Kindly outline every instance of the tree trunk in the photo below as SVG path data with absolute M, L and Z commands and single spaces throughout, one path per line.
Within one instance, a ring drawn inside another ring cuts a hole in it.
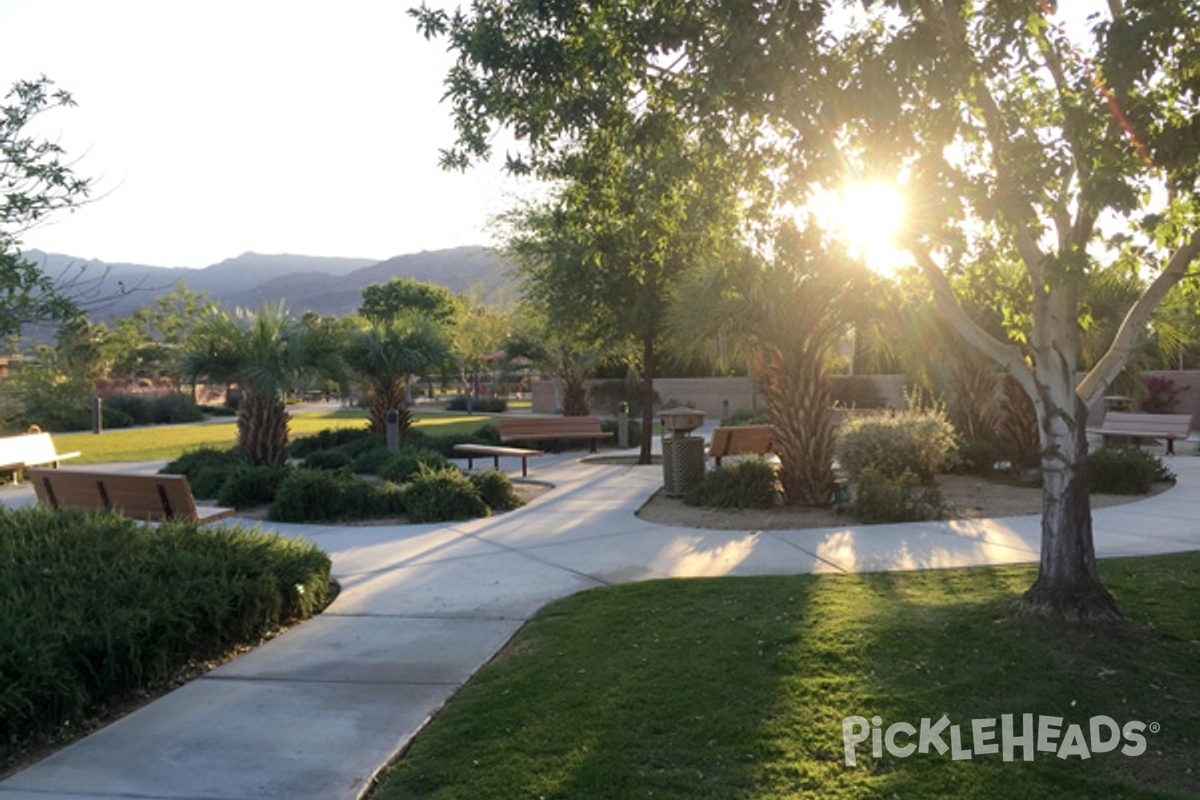
M 656 370 L 656 364 L 653 335 L 646 335 L 643 339 L 643 377 L 641 402 L 642 406 L 642 420 L 641 445 L 638 464 L 647 465 L 652 463 L 653 426 L 655 413 L 654 404 L 654 378 Z
M 1041 383 L 1042 406 L 1040 418 L 1042 440 L 1043 510 L 1040 560 L 1037 580 L 1018 603 L 1018 610 L 1028 615 L 1079 623 L 1103 622 L 1121 619 L 1122 615 L 1114 599 L 1101 582 L 1095 563 L 1092 520 L 1087 484 L 1087 446 L 1086 433 L 1087 409 L 1071 387 L 1071 400 L 1059 403 Z
M 266 394 L 246 391 L 239 409 L 237 424 L 239 444 L 253 464 L 261 466 L 283 466 L 286 461 L 289 419 L 284 400 L 272 393 Z
M 387 435 L 387 417 L 388 411 L 394 409 L 398 411 L 399 417 L 399 430 L 401 438 L 406 434 L 412 423 L 412 416 L 405 402 L 405 382 L 398 382 L 385 386 L 375 386 L 372 391 L 369 415 L 370 422 L 369 429 L 375 435 Z
M 790 505 L 826 506 L 830 503 L 835 479 L 833 468 L 834 448 L 830 383 L 822 358 L 805 355 L 790 360 L 776 350 L 765 365 L 762 385 L 770 419 L 775 429 L 771 444 L 781 463 L 779 475 L 785 502 Z

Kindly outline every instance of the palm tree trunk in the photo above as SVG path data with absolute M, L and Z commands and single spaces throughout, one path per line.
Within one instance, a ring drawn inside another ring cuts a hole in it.
M 284 400 L 275 394 L 263 394 L 246 391 L 240 407 L 237 423 L 239 445 L 255 465 L 266 466 L 282 466 L 286 463 L 288 436 L 289 418 Z
M 386 435 L 387 429 L 387 412 L 393 409 L 398 411 L 399 431 L 401 437 L 405 436 L 412 424 L 412 416 L 405 401 L 405 382 L 397 382 L 382 386 L 373 387 L 369 413 L 369 430 L 373 433 L 379 435 Z
M 789 359 L 780 350 L 774 350 L 765 365 L 762 386 L 770 420 L 774 426 L 773 447 L 781 462 L 780 475 L 785 504 L 823 506 L 830 504 L 835 478 L 833 469 L 834 449 L 834 435 L 832 419 L 830 381 L 821 357 L 805 353 Z

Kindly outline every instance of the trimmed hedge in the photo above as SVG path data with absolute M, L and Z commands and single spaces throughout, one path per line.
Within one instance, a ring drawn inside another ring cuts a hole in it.
M 1090 453 L 1088 457 L 1087 473 L 1089 492 L 1128 495 L 1149 494 L 1155 482 L 1172 482 L 1177 477 L 1163 464 L 1162 460 L 1153 454 L 1136 447 L 1104 447 Z
M 373 484 L 342 473 L 292 468 L 281 482 L 268 512 L 268 518 L 274 521 L 297 522 L 320 522 L 353 519 L 368 519 L 398 515 L 405 512 L 405 497 L 401 488 L 391 483 Z
M 193 522 L 176 520 L 149 527 L 115 513 L 57 511 L 40 507 L 0 512 L 0 748 L 78 721 L 136 692 L 161 685 L 191 660 L 212 658 L 237 645 L 253 643 L 277 625 L 312 616 L 326 604 L 330 585 L 330 558 L 311 544 L 233 526 L 202 527 Z

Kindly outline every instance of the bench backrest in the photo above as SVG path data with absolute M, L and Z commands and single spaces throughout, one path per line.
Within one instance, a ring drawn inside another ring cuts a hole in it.
M 545 417 L 523 418 L 500 418 L 498 422 L 501 438 L 505 441 L 534 437 L 560 436 L 567 437 L 599 437 L 603 434 L 599 417 L 587 416 L 585 417 Z
M 720 457 L 732 455 L 765 454 L 772 451 L 773 426 L 769 425 L 753 425 L 749 426 L 721 427 L 714 429 L 709 455 Z
M 58 461 L 58 455 L 49 433 L 25 434 L 0 438 L 0 465 L 21 464 L 43 464 Z
M 1103 430 L 1110 434 L 1148 435 L 1156 433 L 1186 438 L 1191 430 L 1192 417 L 1188 414 L 1151 414 L 1108 411 L 1103 422 Z
M 131 475 L 70 470 L 55 470 L 30 468 L 26 475 L 33 484 L 39 503 L 57 508 L 97 509 L 116 508 L 127 516 L 139 519 L 154 520 L 177 516 L 195 519 L 198 515 L 196 504 L 185 475 Z

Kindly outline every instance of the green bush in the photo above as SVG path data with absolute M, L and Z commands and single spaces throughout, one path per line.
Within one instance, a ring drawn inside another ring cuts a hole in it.
M 104 409 L 116 409 L 131 418 L 131 424 L 141 425 L 186 423 L 199 421 L 203 417 L 203 413 L 191 395 L 178 392 L 170 392 L 162 395 L 150 396 L 135 394 L 114 394 L 104 398 Z
M 398 483 L 406 483 L 424 467 L 436 470 L 442 470 L 452 466 L 448 459 L 435 449 L 413 447 L 402 449 L 392 455 L 379 467 L 377 473 L 382 479 Z
M 299 469 L 290 471 L 280 484 L 268 513 L 268 518 L 275 521 L 298 522 L 318 522 L 348 519 L 365 519 L 396 515 L 404 512 L 404 496 L 395 485 L 387 483 L 373 484 L 351 476 L 325 471 Z
M 877 468 L 868 466 L 859 474 L 850 513 L 862 523 L 879 523 L 904 522 L 944 518 L 947 512 L 946 505 L 940 491 L 936 487 L 923 485 L 915 474 L 907 471 L 896 477 L 889 476 Z
M 474 413 L 502 413 L 507 411 L 507 400 L 500 398 L 481 397 L 483 398 L 474 398 L 471 405 Z M 466 396 L 458 396 L 453 398 L 448 402 L 447 409 L 451 411 L 465 412 L 468 408 Z
M 743 409 L 734 410 L 723 424 L 730 426 L 760 425 L 769 423 L 768 412 L 765 408 L 751 409 Z
M 240 510 L 270 504 L 273 500 L 279 487 L 290 471 L 288 467 L 257 466 L 242 464 L 226 470 L 226 476 L 216 494 L 216 499 L 219 505 L 234 508 Z
M 476 491 L 487 507 L 493 511 L 506 511 L 518 508 L 524 504 L 514 491 L 512 483 L 507 473 L 493 469 L 473 473 L 468 476 Z
M 435 470 L 422 468 L 405 490 L 405 505 L 410 520 L 415 523 L 423 523 L 471 519 L 488 515 L 488 508 L 471 481 L 456 468 Z
M 311 453 L 305 459 L 304 464 L 305 468 L 332 471 L 342 469 L 349 469 L 354 461 L 351 457 L 339 449 L 319 450 Z
M 237 645 L 252 643 L 276 625 L 311 616 L 326 604 L 330 580 L 330 560 L 311 544 L 233 526 L 202 527 L 191 521 L 173 520 L 154 526 L 139 524 L 116 513 L 87 513 L 33 508 L 0 512 L 0 749 L 31 735 L 78 723 L 102 708 L 118 703 L 138 691 L 158 687 L 189 661 L 210 659 Z
M 393 453 L 384 446 L 367 450 L 355 456 L 351 464 L 351 471 L 356 474 L 364 475 L 371 474 L 378 474 L 383 465 L 392 457 Z
M 601 439 L 600 441 L 616 446 L 617 442 L 618 426 L 618 420 L 606 418 L 601 420 L 601 430 L 612 434 L 611 438 L 607 440 Z M 628 435 L 631 446 L 635 446 L 641 441 L 642 429 L 642 424 L 640 420 L 632 418 L 628 420 Z
M 1087 468 L 1089 492 L 1126 495 L 1147 494 L 1152 490 L 1154 483 L 1174 481 L 1176 476 L 1153 454 L 1136 447 L 1104 447 L 1089 453 Z
M 769 508 L 774 505 L 777 492 L 777 479 L 775 467 L 761 458 L 751 458 L 718 467 L 707 473 L 703 481 L 685 496 L 684 501 L 687 505 L 725 508 Z
M 489 424 L 479 428 L 476 432 L 438 435 L 430 435 L 418 430 L 410 430 L 401 443 L 402 448 L 425 448 L 437 451 L 447 458 L 453 458 L 459 455 L 453 448 L 455 444 L 465 443 L 493 445 L 500 445 L 501 441 L 498 427 L 494 424 Z
M 241 449 L 235 448 L 218 449 L 213 447 L 200 447 L 184 453 L 160 469 L 160 474 L 181 474 L 187 476 L 195 493 L 196 476 L 205 468 L 227 469 L 250 462 Z M 216 495 L 204 495 L 210 497 Z
M 851 417 L 845 421 L 838 432 L 836 450 L 839 464 L 855 482 L 867 468 L 873 468 L 886 477 L 898 478 L 908 472 L 925 484 L 931 483 L 936 475 L 954 465 L 956 454 L 955 432 L 941 409 L 924 409 Z
M 289 453 L 292 457 L 303 459 L 308 457 L 311 453 L 321 450 L 330 450 L 356 441 L 383 438 L 374 435 L 365 428 L 333 428 L 322 430 L 315 434 L 296 438 L 289 444 Z

